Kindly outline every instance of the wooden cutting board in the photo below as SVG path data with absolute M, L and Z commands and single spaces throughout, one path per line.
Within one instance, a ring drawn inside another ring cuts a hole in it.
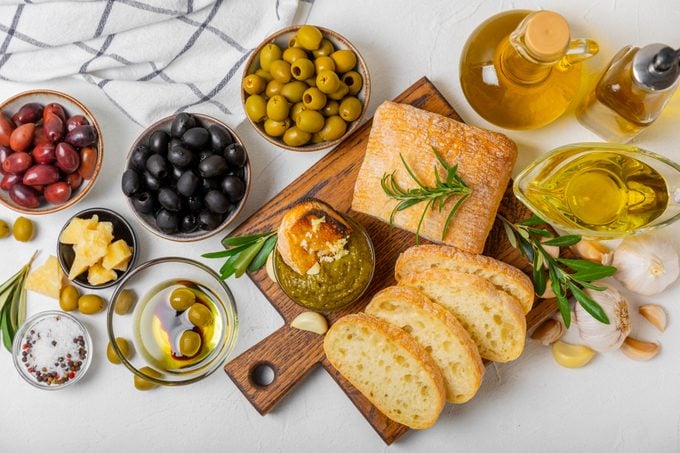
M 285 325 L 226 365 L 225 371 L 254 407 L 263 415 L 269 413 L 318 363 L 330 374 L 386 443 L 390 444 L 409 428 L 389 420 L 381 413 L 332 367 L 325 357 L 322 346 L 323 336 L 291 328 L 289 324 L 296 316 L 305 310 L 287 297 L 276 283 L 271 282 L 264 269 L 249 276 L 285 320 Z M 366 228 L 372 239 L 376 250 L 376 270 L 370 288 L 358 302 L 337 312 L 326 314 L 330 323 L 347 314 L 362 311 L 376 292 L 385 287 L 395 284 L 394 265 L 399 254 L 407 248 L 415 244 L 415 234 L 388 226 L 378 219 L 350 210 L 354 186 L 365 152 L 372 121 L 371 119 L 234 230 L 232 236 L 257 233 L 278 229 L 283 214 L 301 198 L 314 197 L 325 201 L 337 210 L 348 213 Z M 456 112 L 429 80 L 424 77 L 398 96 L 394 101 L 408 104 L 462 121 Z M 485 254 L 504 261 L 530 273 L 531 268 L 526 260 L 508 243 L 501 224 L 496 223 L 486 244 Z M 528 217 L 530 213 L 514 196 L 509 186 L 498 212 L 514 221 Z M 556 308 L 554 301 L 550 300 L 536 305 L 527 316 L 527 328 L 531 329 L 554 312 Z M 273 370 L 274 378 L 270 384 L 262 386 L 257 377 L 263 366 Z M 296 155 L 290 154 L 289 159 L 294 159 Z

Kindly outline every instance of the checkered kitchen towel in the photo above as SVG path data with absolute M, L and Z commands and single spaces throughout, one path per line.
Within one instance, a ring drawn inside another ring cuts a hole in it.
M 59 77 L 75 75 L 101 88 L 109 99 L 133 121 L 142 126 L 178 111 L 198 111 L 219 117 L 232 116 L 226 120 L 235 125 L 244 118 L 240 102 L 240 69 L 252 50 L 267 35 L 292 23 L 295 18 L 304 21 L 314 0 L 179 0 L 25 0 L 0 0 L 0 79 L 21 82 L 40 82 Z

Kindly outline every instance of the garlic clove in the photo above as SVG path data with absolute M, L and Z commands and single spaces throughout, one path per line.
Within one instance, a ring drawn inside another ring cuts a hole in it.
M 552 289 L 550 277 L 546 281 L 546 286 L 545 291 L 541 294 L 537 294 L 535 295 L 543 299 L 549 299 L 554 298 L 557 296 L 556 295 Z
M 542 245 L 543 249 L 551 256 L 554 258 L 558 258 L 560 254 L 560 246 Z M 551 240 L 555 238 L 547 237 L 543 237 L 545 238 L 541 238 L 541 242 L 543 243 Z
M 309 331 L 321 335 L 325 334 L 328 329 L 328 322 L 324 316 L 316 312 L 307 311 L 300 314 L 291 322 L 291 327 L 301 330 Z
M 273 255 L 274 251 L 272 251 L 267 258 L 265 266 L 266 272 L 268 276 L 274 283 L 278 283 L 276 277 L 274 269 L 273 260 Z
M 642 341 L 628 336 L 621 347 L 621 350 L 625 355 L 634 360 L 643 361 L 649 360 L 657 355 L 661 348 L 660 344 L 657 343 Z
M 661 306 L 654 304 L 647 304 L 639 307 L 639 313 L 648 321 L 657 328 L 660 332 L 664 332 L 667 326 L 667 317 L 665 312 Z
M 549 319 L 537 327 L 532 334 L 531 338 L 547 346 L 559 340 L 564 333 L 565 329 L 562 323 L 554 319 Z
M 566 343 L 561 341 L 557 341 L 552 346 L 552 351 L 555 361 L 562 366 L 569 368 L 579 368 L 584 366 L 590 362 L 595 357 L 596 352 L 585 346 Z
M 579 256 L 584 259 L 606 265 L 612 264 L 613 254 L 608 248 L 598 241 L 584 239 L 571 247 L 571 250 Z

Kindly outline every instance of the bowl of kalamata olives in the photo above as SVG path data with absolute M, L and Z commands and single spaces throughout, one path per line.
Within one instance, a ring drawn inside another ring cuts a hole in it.
M 0 104 L 0 203 L 15 211 L 35 215 L 52 213 L 70 207 L 82 199 L 93 186 L 101 168 L 103 157 L 103 142 L 98 124 L 90 111 L 76 99 L 66 94 L 49 90 L 34 90 L 18 94 Z
M 249 121 L 266 140 L 288 150 L 305 152 L 321 150 L 335 145 L 359 127 L 370 100 L 370 80 L 367 65 L 355 47 L 345 38 L 332 30 L 310 25 L 287 27 L 267 37 L 252 53 L 246 63 L 241 92 L 243 106 Z
M 251 173 L 249 159 L 242 142 L 232 129 L 222 122 L 207 115 L 186 113 L 182 112 L 159 121 L 147 128 L 131 147 L 121 182 L 122 191 L 127 197 L 131 209 L 143 226 L 156 235 L 174 241 L 185 242 L 201 240 L 216 234 L 228 226 L 238 215 L 245 204 L 250 187 Z

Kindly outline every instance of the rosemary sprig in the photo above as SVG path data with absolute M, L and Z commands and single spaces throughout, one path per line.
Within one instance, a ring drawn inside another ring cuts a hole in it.
M 210 258 L 214 259 L 223 258 L 227 258 L 222 266 L 220 270 L 220 277 L 225 280 L 234 274 L 238 278 L 242 276 L 245 272 L 255 272 L 264 266 L 269 255 L 276 245 L 277 239 L 277 235 L 276 231 L 270 231 L 265 233 L 225 238 L 222 242 L 226 249 L 221 251 L 213 252 L 202 255 L 205 258 Z
M 471 195 L 472 189 L 467 186 L 457 173 L 458 165 L 449 166 L 434 147 L 431 148 L 438 161 L 447 172 L 446 178 L 442 180 L 436 165 L 434 166 L 435 186 L 430 188 L 421 182 L 400 153 L 400 157 L 405 169 L 418 187 L 405 190 L 397 183 L 395 177 L 396 171 L 384 174 L 381 180 L 381 186 L 387 196 L 399 201 L 390 214 L 389 224 L 393 224 L 395 216 L 398 212 L 425 201 L 425 206 L 420 217 L 416 231 L 416 243 L 419 243 L 419 235 L 421 227 L 428 209 L 437 209 L 441 212 L 447 201 L 455 196 L 460 196 L 449 213 L 443 228 L 441 238 L 444 240 L 452 218 L 465 200 Z
M 26 316 L 26 298 L 25 281 L 37 253 L 36 251 L 27 264 L 0 286 L 0 330 L 2 333 L 2 341 L 6 349 L 11 352 L 13 339 L 16 333 L 25 320 Z
M 545 292 L 548 279 L 557 298 L 561 315 L 568 329 L 571 322 L 571 314 L 567 294 L 569 290 L 580 305 L 597 320 L 605 324 L 609 324 L 609 320 L 603 309 L 582 290 L 586 288 L 601 291 L 606 289 L 591 282 L 611 276 L 616 272 L 616 268 L 612 266 L 607 266 L 581 259 L 554 258 L 545 250 L 544 246 L 568 247 L 577 243 L 581 240 L 581 235 L 573 235 L 555 236 L 550 232 L 537 226 L 547 223 L 535 215 L 518 223 L 513 223 L 501 215 L 497 214 L 503 225 L 509 241 L 513 247 L 517 248 L 532 264 L 534 285 L 537 295 Z

